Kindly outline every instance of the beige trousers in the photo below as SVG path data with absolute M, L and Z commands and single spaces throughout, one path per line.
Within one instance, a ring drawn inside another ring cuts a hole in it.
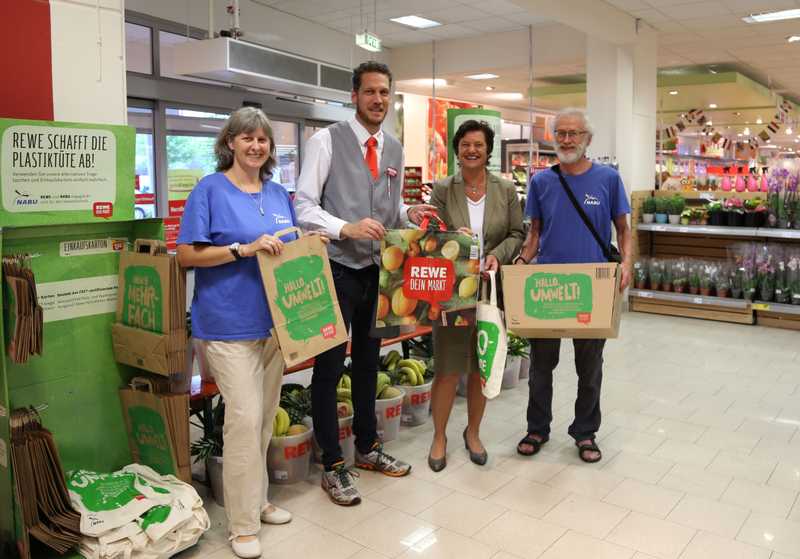
M 223 438 L 223 477 L 225 506 L 231 537 L 257 535 L 261 527 L 260 513 L 268 504 L 267 450 L 272 436 L 273 423 L 280 397 L 280 391 L 285 365 L 276 341 L 272 337 L 258 340 L 216 341 L 203 341 L 202 345 L 211 371 L 225 403 Z

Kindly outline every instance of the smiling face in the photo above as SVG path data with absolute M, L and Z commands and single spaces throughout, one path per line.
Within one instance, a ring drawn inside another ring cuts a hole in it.
M 485 136 L 482 130 L 474 130 L 466 133 L 460 140 L 458 146 L 458 160 L 462 169 L 475 170 L 485 167 L 487 163 L 488 155 L 488 148 Z
M 258 171 L 266 162 L 270 154 L 271 149 L 271 145 L 269 137 L 261 127 L 255 130 L 248 132 L 242 132 L 227 142 L 229 147 L 233 152 L 234 156 L 234 165 L 238 165 L 242 169 L 249 172 Z
M 357 117 L 366 128 L 372 133 L 376 132 L 385 118 L 388 110 L 391 96 L 389 77 L 381 72 L 366 72 L 361 77 L 361 84 L 359 90 L 351 92 L 351 100 L 356 106 Z
M 560 162 L 569 164 L 577 162 L 585 155 L 587 147 L 591 142 L 591 135 L 586 129 L 586 123 L 580 116 L 574 115 L 567 115 L 559 118 L 555 124 L 556 153 Z

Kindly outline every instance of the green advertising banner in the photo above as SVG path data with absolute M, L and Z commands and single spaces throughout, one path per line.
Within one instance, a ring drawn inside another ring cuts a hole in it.
M 132 220 L 134 204 L 135 129 L 128 126 L 8 119 L 0 119 L 0 226 L 24 226 Z
M 448 134 L 447 138 L 448 152 L 448 175 L 454 174 L 457 170 L 457 157 L 452 145 L 452 139 L 461 124 L 466 121 L 471 120 L 484 121 L 491 127 L 495 134 L 492 155 L 487 169 L 492 173 L 499 174 L 501 169 L 501 144 L 502 140 L 501 127 L 502 122 L 501 113 L 498 111 L 483 109 L 471 108 L 469 109 L 448 109 L 447 114 Z

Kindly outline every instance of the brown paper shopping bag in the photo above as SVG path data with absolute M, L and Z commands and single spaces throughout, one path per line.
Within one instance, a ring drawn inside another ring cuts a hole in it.
M 192 481 L 189 465 L 189 403 L 187 394 L 154 394 L 152 383 L 148 379 L 136 377 L 131 382 L 130 386 L 120 390 L 120 399 L 132 457 L 134 461 L 150 467 L 160 474 L 171 474 L 187 482 Z
M 185 308 L 186 294 L 185 271 L 179 265 L 175 256 L 167 254 L 163 241 L 138 239 L 133 250 L 120 253 L 117 322 L 112 329 L 115 358 L 119 362 L 160 374 L 184 373 L 187 344 Z
M 342 318 L 326 248 L 319 236 L 302 236 L 299 229 L 292 227 L 276 233 L 276 237 L 295 232 L 299 239 L 284 244 L 282 253 L 276 257 L 259 250 L 257 255 L 265 291 L 274 325 L 273 334 L 277 340 L 287 366 L 291 367 L 347 341 L 347 332 Z

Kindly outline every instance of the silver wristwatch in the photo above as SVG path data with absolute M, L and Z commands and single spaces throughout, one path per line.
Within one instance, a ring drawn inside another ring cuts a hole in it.
M 229 251 L 232 253 L 236 260 L 238 260 L 242 259 L 242 255 L 240 253 L 240 246 L 241 246 L 239 242 L 234 242 L 228 246 Z

